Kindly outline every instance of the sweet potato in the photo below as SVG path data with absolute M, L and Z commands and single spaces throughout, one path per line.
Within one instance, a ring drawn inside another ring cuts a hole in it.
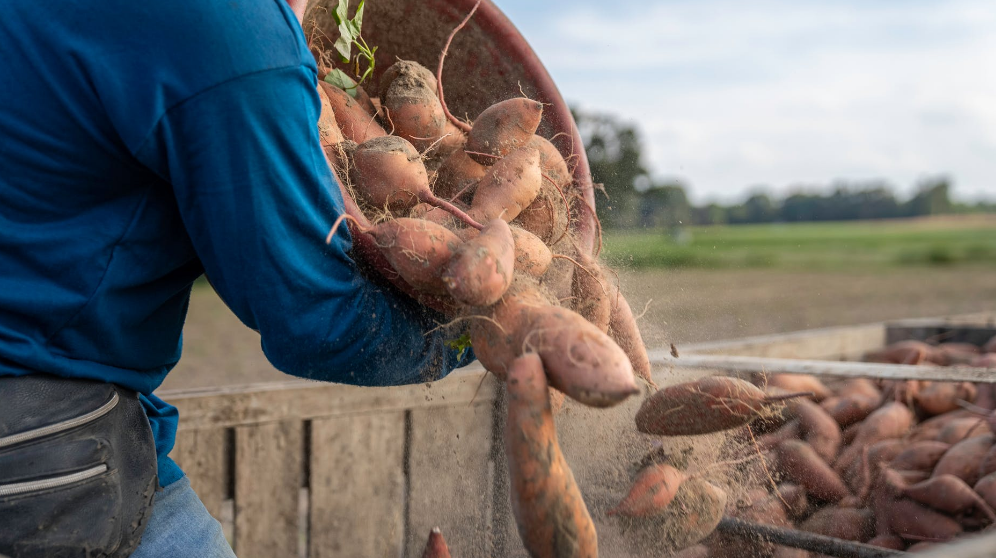
M 583 317 L 603 332 L 608 331 L 612 306 L 610 295 L 611 290 L 599 264 L 595 259 L 582 252 L 575 254 L 576 261 L 580 264 L 580 268 L 575 269 L 572 278 L 571 294 L 572 298 L 572 309 Z
M 494 219 L 486 224 L 480 234 L 458 246 L 441 276 L 448 292 L 458 302 L 472 306 L 484 306 L 493 304 L 504 294 L 511 284 L 515 262 L 515 248 L 511 228 L 504 220 Z
M 578 315 L 569 310 L 543 303 L 531 288 L 510 293 L 492 308 L 492 321 L 476 319 L 472 326 L 471 338 L 479 358 L 478 346 L 485 347 L 482 363 L 491 371 L 500 375 L 492 366 L 500 367 L 500 361 L 510 362 L 509 355 L 516 356 L 527 350 L 537 352 L 542 358 L 551 385 L 573 399 L 589 406 L 604 407 L 614 405 L 639 391 L 635 383 L 632 368 L 625 354 L 611 339 Z
M 971 344 L 950 342 L 951 343 L 942 343 L 934 347 L 929 359 L 935 363 L 942 366 L 966 365 L 972 362 L 981 352 L 979 347 Z
M 462 149 L 456 149 L 445 159 L 437 171 L 433 185 L 433 190 L 437 196 L 446 199 L 451 199 L 459 195 L 460 200 L 470 200 L 474 185 L 485 176 L 487 168 L 470 159 Z
M 631 364 L 635 374 L 644 380 L 652 387 L 657 387 L 652 377 L 650 361 L 638 325 L 631 309 L 626 299 L 622 295 L 615 283 L 609 282 L 611 309 L 609 325 L 609 334 L 625 352 Z
M 843 383 L 837 390 L 837 395 L 844 397 L 855 395 L 874 396 L 881 397 L 881 392 L 874 382 L 865 378 L 854 378 Z
M 907 540 L 920 540 L 924 539 L 942 541 L 950 539 L 960 534 L 964 530 L 957 521 L 943 514 L 930 509 L 909 499 L 903 498 L 892 502 L 886 509 L 875 511 L 883 515 L 893 533 Z
M 469 228 L 465 229 L 457 229 L 458 226 L 457 221 L 450 213 L 440 208 L 431 205 L 427 203 L 418 203 L 410 211 L 409 216 L 413 218 L 424 219 L 443 226 L 455 232 L 462 241 L 469 240 L 462 235 L 464 230 L 478 232 L 476 229 Z
M 572 180 L 568 167 L 564 158 L 557 148 L 548 140 L 538 135 L 534 135 L 527 145 L 538 150 L 540 154 L 540 165 L 543 173 L 553 181 L 558 187 L 563 188 L 567 186 Z
M 974 485 L 979 479 L 980 465 L 983 459 L 994 445 L 994 438 L 992 434 L 967 439 L 953 445 L 940 459 L 934 469 L 931 476 L 935 477 L 946 474 L 951 474 L 961 479 L 970 485 Z
M 837 423 L 842 429 L 864 420 L 879 406 L 881 399 L 880 395 L 871 396 L 859 394 L 855 394 L 847 396 L 838 396 L 827 398 L 821 402 L 821 406 Z
M 669 465 L 663 464 L 653 464 L 642 469 L 639 473 L 628 493 L 618 505 L 606 513 L 610 515 L 621 515 L 629 517 L 641 517 L 658 514 L 671 503 L 685 477 L 684 473 Z
M 568 214 L 563 198 L 550 182 L 544 179 L 536 198 L 525 208 L 521 211 L 515 222 L 542 239 L 545 243 L 552 244 L 568 231 Z
M 342 142 L 344 138 L 337 123 L 334 112 L 327 94 L 323 87 L 319 86 L 317 88 L 321 103 L 321 109 L 318 122 L 319 137 L 322 147 L 325 148 Z
M 952 420 L 941 429 L 936 438 L 940 442 L 948 444 L 954 444 L 969 438 L 973 437 L 986 435 L 992 433 L 986 422 L 982 418 L 968 417 Z
M 859 459 L 864 447 L 883 440 L 902 437 L 909 429 L 913 420 L 912 414 L 907 407 L 899 403 L 891 402 L 878 409 L 862 422 L 853 442 L 841 453 L 834 465 L 835 470 L 839 472 L 846 471 L 851 467 L 855 460 Z
M 905 449 L 906 443 L 899 439 L 889 439 L 880 441 L 865 447 L 859 459 L 856 459 L 845 475 L 849 486 L 862 497 L 866 496 L 868 490 L 877 485 L 880 468 L 894 458 Z
M 973 488 L 975 492 L 983 498 L 990 507 L 996 508 L 996 473 L 990 473 L 977 481 Z
M 988 352 L 977 356 L 968 364 L 973 367 L 986 368 L 996 368 L 996 353 L 992 352 Z
M 907 340 L 894 343 L 882 349 L 866 353 L 863 359 L 869 362 L 916 365 L 921 363 L 931 351 L 931 347 L 924 342 L 912 340 Z
M 483 165 L 494 165 L 497 160 L 526 145 L 532 140 L 542 116 L 542 103 L 523 97 L 505 100 L 488 107 L 475 119 L 468 135 L 465 149 L 470 157 Z
M 372 236 L 376 241 L 381 251 L 394 269 L 406 282 L 425 293 L 442 295 L 446 293 L 446 287 L 438 271 L 449 262 L 454 252 L 461 242 L 456 235 L 444 227 L 426 220 L 407 218 L 400 218 L 380 223 L 362 232 Z M 349 216 L 343 215 L 332 228 L 326 242 L 331 242 L 332 237 L 340 222 Z
M 980 477 L 984 477 L 996 471 L 996 445 L 994 445 L 985 455 L 981 461 L 979 467 L 979 471 Z
M 389 89 L 396 79 L 403 76 L 409 80 L 416 80 L 426 84 L 434 91 L 437 89 L 437 82 L 435 76 L 432 71 L 417 62 L 409 60 L 397 60 L 383 72 L 378 83 L 377 95 L 382 99 L 386 97 Z
M 996 391 L 994 391 L 996 385 L 981 383 L 976 385 L 976 396 L 972 403 L 976 406 L 988 410 L 996 409 Z M 991 353 L 986 353 L 978 358 L 982 358 L 995 354 Z M 996 367 L 996 357 L 995 355 L 991 366 Z M 977 366 L 979 360 L 975 360 L 970 366 Z
M 728 507 L 727 516 L 761 524 L 779 527 L 793 527 L 788 518 L 785 509 L 777 497 L 761 490 L 761 497 L 744 506 Z M 776 546 L 762 536 L 722 533 L 714 536 L 710 545 L 712 552 L 712 558 L 721 558 L 747 556 L 769 556 Z
M 836 421 L 819 406 L 805 399 L 801 399 L 792 402 L 788 405 L 794 412 L 799 422 L 801 436 L 816 452 L 821 458 L 828 462 L 832 462 L 835 458 L 840 447 L 842 438 L 841 431 Z
M 636 425 L 640 432 L 657 435 L 674 436 L 706 434 L 743 426 L 753 420 L 767 406 L 789 397 L 799 396 L 793 393 L 787 396 L 771 397 L 752 384 L 736 378 L 713 376 L 690 382 L 669 386 L 658 391 L 644 401 L 636 416 Z
M 945 452 L 950 448 L 950 444 L 929 440 L 925 440 L 912 443 L 892 459 L 889 463 L 889 467 L 896 470 L 910 470 L 931 472 Z
M 538 237 L 527 230 L 513 225 L 511 229 L 515 246 L 515 269 L 534 277 L 541 277 L 548 269 L 552 261 L 552 252 Z
M 321 80 L 318 85 L 325 93 L 329 102 L 339 128 L 344 138 L 361 144 L 372 138 L 386 136 L 387 132 L 378 124 L 373 116 L 369 115 L 359 103 L 344 91 Z
M 583 557 L 597 558 L 597 537 L 593 523 L 569 467 L 560 451 L 550 406 L 547 381 L 539 355 L 532 353 L 517 358 L 510 367 L 507 380 L 508 400 L 507 419 L 504 438 L 511 483 L 511 502 L 520 536 L 530 555 L 536 558 Z
M 982 351 L 985 353 L 996 353 L 996 336 L 994 336 L 986 342 L 982 347 Z
M 807 494 L 824 501 L 835 502 L 849 495 L 848 488 L 841 479 L 816 453 L 809 445 L 804 442 L 796 440 L 786 440 L 779 445 L 776 451 L 778 458 L 778 469 L 790 479 L 804 488 Z
M 387 110 L 386 115 L 394 134 L 409 141 L 420 150 L 425 150 L 444 135 L 447 121 L 443 108 L 436 94 L 435 80 L 429 81 L 422 71 L 399 72 L 380 99 Z
M 871 510 L 865 509 L 827 507 L 817 511 L 804 522 L 800 526 L 802 530 L 827 536 L 853 541 L 864 542 L 870 539 L 874 534 L 874 515 Z
M 976 391 L 974 384 L 967 382 L 931 382 L 919 390 L 914 399 L 919 409 L 927 415 L 933 416 L 959 409 L 958 400 L 972 401 L 975 397 Z
M 439 528 L 435 527 L 430 532 L 427 543 L 421 558 L 450 558 L 450 553 L 447 545 L 443 537 Z
M 818 379 L 812 376 L 800 374 L 774 374 L 767 378 L 767 386 L 778 387 L 790 392 L 810 392 L 814 394 L 810 397 L 816 401 L 820 401 L 832 395 L 832 392 Z
M 476 220 L 483 221 L 499 218 L 509 221 L 514 220 L 524 208 L 530 205 L 540 191 L 542 178 L 539 163 L 539 152 L 531 148 L 524 148 L 514 151 L 494 164 L 477 184 L 469 214 Z
M 694 478 L 682 483 L 672 503 L 661 514 L 641 520 L 652 522 L 660 526 L 656 530 L 661 549 L 680 550 L 698 543 L 711 534 L 722 519 L 728 496 L 722 489 L 702 479 Z
M 942 474 L 914 484 L 908 484 L 894 471 L 887 469 L 882 472 L 886 485 L 896 496 L 903 496 L 936 510 L 950 514 L 963 514 L 975 512 L 989 523 L 996 521 L 996 514 L 980 495 L 973 491 L 972 487 L 959 478 L 949 474 Z
M 916 425 L 909 436 L 909 440 L 913 442 L 925 440 L 936 440 L 944 428 L 953 421 L 963 418 L 971 418 L 973 415 L 967 411 L 961 410 L 930 418 Z
M 393 210 L 411 210 L 419 201 L 444 209 L 467 224 L 478 229 L 483 228 L 476 220 L 471 218 L 462 210 L 450 203 L 435 196 L 430 190 L 427 173 L 420 156 L 411 143 L 398 136 L 385 136 L 371 139 L 359 145 L 353 154 L 353 173 L 356 189 L 367 203 L 378 208 L 387 207 Z

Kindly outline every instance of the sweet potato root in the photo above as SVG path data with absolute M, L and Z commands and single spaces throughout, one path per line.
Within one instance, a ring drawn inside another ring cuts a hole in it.
M 943 541 L 948 540 L 960 534 L 963 530 L 962 526 L 955 520 L 909 499 L 903 498 L 893 502 L 883 509 L 876 509 L 876 514 L 884 517 L 893 533 L 907 540 L 924 540 Z
M 447 545 L 439 528 L 437 527 L 431 530 L 427 542 L 421 558 L 450 558 L 451 556 Z
M 483 165 L 493 165 L 500 157 L 504 157 L 513 151 L 527 145 L 533 138 L 542 116 L 542 104 L 523 97 L 505 100 L 488 107 L 475 119 L 471 131 L 469 132 L 465 149 L 470 157 Z
M 644 380 L 652 387 L 657 387 L 652 377 L 650 361 L 635 317 L 626 299 L 622 295 L 615 283 L 609 282 L 611 307 L 609 326 L 609 334 L 625 352 L 629 359 L 635 374 Z
M 788 405 L 794 412 L 799 422 L 801 436 L 824 461 L 831 462 L 835 459 L 841 444 L 842 436 L 840 428 L 836 421 L 819 406 L 805 399 L 801 399 L 792 402 Z
M 931 347 L 925 343 L 919 341 L 909 340 L 894 343 L 882 349 L 870 352 L 864 355 L 864 360 L 871 362 L 914 365 L 919 364 L 924 361 L 931 351 Z
M 523 272 L 533 277 L 541 277 L 548 269 L 552 261 L 553 254 L 549 248 L 534 234 L 520 227 L 512 225 L 511 229 L 515 246 L 515 269 Z
M 854 440 L 840 455 L 834 465 L 835 470 L 839 472 L 847 471 L 860 456 L 863 448 L 883 440 L 902 437 L 910 428 L 913 421 L 913 415 L 907 407 L 897 402 L 890 402 L 877 410 L 861 423 Z
M 940 459 L 934 469 L 931 476 L 935 477 L 946 474 L 951 474 L 961 479 L 970 485 L 974 485 L 979 479 L 980 465 L 983 459 L 994 445 L 994 438 L 992 434 L 967 439 L 953 445 Z
M 462 149 L 456 149 L 445 159 L 437 171 L 433 186 L 433 190 L 438 197 L 451 200 L 460 193 L 459 199 L 469 201 L 473 185 L 485 176 L 486 168 L 469 158 Z
M 425 150 L 444 135 L 447 121 L 441 104 L 436 94 L 435 79 L 429 80 L 425 68 L 418 70 L 411 66 L 400 66 L 396 63 L 391 68 L 399 67 L 398 71 L 381 98 L 383 105 L 387 110 L 386 116 L 396 135 L 409 141 L 420 150 Z
M 923 440 L 909 445 L 889 462 L 889 468 L 897 470 L 911 470 L 927 472 L 931 472 L 945 452 L 950 448 L 950 444 L 929 440 Z
M 565 160 L 561 153 L 557 149 L 549 140 L 538 135 L 534 135 L 527 145 L 538 150 L 540 154 L 540 165 L 543 173 L 553 181 L 558 187 L 563 188 L 570 184 L 572 178 Z
M 508 412 L 504 438 L 509 467 L 512 506 L 520 536 L 531 556 L 537 558 L 584 557 L 597 558 L 597 536 L 592 521 L 569 468 L 560 451 L 550 406 L 547 383 L 540 357 L 533 353 L 521 356 L 512 363 L 508 375 Z
M 673 436 L 706 434 L 743 426 L 756 418 L 765 407 L 790 397 L 798 397 L 799 393 L 776 397 L 768 396 L 753 384 L 734 378 L 713 376 L 690 382 L 669 386 L 658 391 L 644 401 L 636 416 L 636 424 L 639 431 L 649 434 Z
M 832 395 L 832 392 L 818 379 L 812 376 L 800 374 L 775 374 L 767 378 L 767 385 L 771 387 L 777 387 L 785 390 L 789 392 L 810 392 L 813 394 L 811 398 L 818 402 Z
M 576 261 L 580 264 L 580 268 L 575 270 L 572 278 L 571 295 L 573 299 L 571 308 L 603 332 L 608 332 L 612 309 L 611 290 L 599 264 L 595 259 L 582 252 L 575 254 Z
M 319 86 L 317 88 L 321 103 L 321 109 L 318 122 L 319 138 L 323 149 L 337 144 L 342 142 L 344 138 L 340 130 L 330 101 L 326 92 L 323 87 Z
M 829 507 L 817 511 L 800 525 L 802 530 L 827 536 L 853 541 L 864 542 L 870 539 L 874 534 L 874 515 L 870 509 L 839 508 Z
M 976 391 L 974 384 L 967 382 L 931 382 L 919 390 L 914 398 L 919 409 L 924 413 L 930 416 L 938 415 L 959 409 L 958 400 L 971 401 L 975 399 Z
M 996 513 L 972 487 L 959 478 L 949 474 L 942 474 L 914 484 L 908 484 L 894 471 L 887 469 L 882 472 L 885 486 L 897 496 L 903 496 L 936 510 L 950 514 L 960 514 L 975 512 L 989 523 L 996 521 Z
M 326 95 L 329 102 L 342 135 L 346 139 L 361 144 L 372 138 L 386 136 L 387 132 L 376 122 L 375 118 L 367 113 L 360 104 L 344 91 L 323 81 L 318 84 Z

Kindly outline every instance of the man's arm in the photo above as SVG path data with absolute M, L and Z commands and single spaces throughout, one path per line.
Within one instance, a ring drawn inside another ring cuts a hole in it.
M 265 355 L 279 370 L 302 377 L 363 385 L 386 385 L 424 381 L 440 377 L 457 365 L 455 353 L 444 345 L 444 333 L 431 331 L 443 317 L 390 290 L 381 289 L 362 277 L 348 253 L 351 244 L 347 227 L 341 227 L 330 246 L 323 242 L 331 224 L 343 211 L 343 201 L 320 148 L 316 124 L 319 107 L 313 68 L 303 65 L 263 71 L 235 78 L 196 94 L 166 112 L 136 156 L 165 176 L 173 186 L 180 214 L 207 273 L 220 296 L 244 323 L 260 332 Z

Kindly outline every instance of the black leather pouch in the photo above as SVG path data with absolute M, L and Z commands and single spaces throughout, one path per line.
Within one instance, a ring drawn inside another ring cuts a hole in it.
M 138 547 L 158 484 L 154 441 L 148 420 L 136 394 L 111 384 L 34 374 L 24 377 L 0 377 L 0 553 L 15 558 L 52 557 L 56 558 L 127 557 Z

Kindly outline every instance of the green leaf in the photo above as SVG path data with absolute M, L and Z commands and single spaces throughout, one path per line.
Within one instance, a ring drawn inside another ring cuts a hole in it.
M 334 46 L 339 53 L 343 62 L 349 62 L 351 55 L 351 46 L 358 35 L 358 28 L 354 31 L 352 24 L 348 18 L 348 0 L 338 0 L 337 8 L 332 13 L 340 34 L 339 38 L 335 41 Z
M 469 333 L 463 333 L 459 338 L 452 340 L 446 341 L 447 346 L 454 350 L 458 350 L 457 359 L 462 359 L 467 350 L 472 347 Z
M 357 94 L 357 83 L 347 74 L 338 68 L 334 68 L 325 76 L 324 81 L 345 91 L 350 95 L 355 98 Z

